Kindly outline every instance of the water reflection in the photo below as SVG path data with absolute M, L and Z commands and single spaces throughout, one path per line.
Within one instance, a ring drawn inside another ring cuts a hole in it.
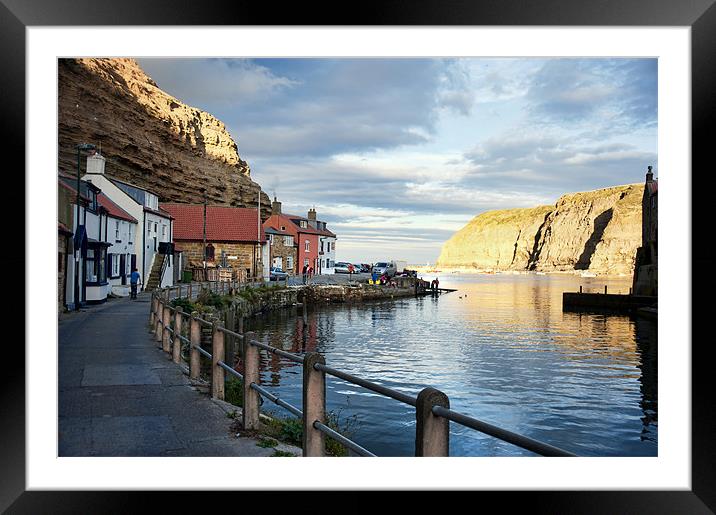
M 313 309 L 300 307 L 249 320 L 246 325 L 265 342 L 291 352 L 321 351 L 329 365 L 414 395 L 425 386 L 440 388 L 450 397 L 452 407 L 464 413 L 587 456 L 653 456 L 657 454 L 657 323 L 620 316 L 561 312 L 561 292 L 578 290 L 584 279 L 567 276 L 452 276 L 440 277 L 441 285 L 460 290 L 449 295 Z M 380 456 L 410 456 L 414 447 L 414 409 L 337 379 L 327 378 L 328 409 L 346 408 L 346 414 L 357 414 L 362 423 L 355 440 Z M 301 403 L 301 370 L 296 364 L 269 353 L 263 353 L 262 383 L 280 391 L 280 396 L 298 407 Z M 515 447 L 451 423 L 451 455 L 475 456 L 531 455 Z M 628 278 L 608 281 L 610 291 L 628 290 Z

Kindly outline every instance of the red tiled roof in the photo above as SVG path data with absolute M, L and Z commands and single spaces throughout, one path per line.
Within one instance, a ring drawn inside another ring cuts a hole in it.
M 206 241 L 230 241 L 257 242 L 257 210 L 250 208 L 239 208 L 223 206 L 207 206 L 206 229 Z M 177 204 L 161 203 L 160 208 L 172 215 L 175 219 L 173 233 L 174 240 L 203 240 L 203 212 L 204 206 L 200 204 Z M 261 227 L 258 241 L 264 242 L 265 238 L 263 227 Z
M 97 197 L 98 203 L 107 210 L 108 214 L 113 217 L 135 223 L 138 223 L 138 221 L 128 213 L 112 201 L 105 195 L 101 192 Z

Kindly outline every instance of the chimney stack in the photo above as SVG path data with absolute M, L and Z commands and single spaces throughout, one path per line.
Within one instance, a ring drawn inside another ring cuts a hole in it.
M 104 175 L 105 169 L 105 163 L 106 159 L 102 155 L 97 152 L 97 153 L 92 154 L 87 157 L 87 174 L 97 174 Z
M 314 228 L 317 228 L 317 216 L 316 211 L 314 208 L 310 208 L 308 212 L 308 217 L 307 215 L 309 225 Z
M 281 213 L 281 202 L 277 201 L 276 197 L 274 195 L 274 199 L 272 203 L 272 215 L 280 215 Z

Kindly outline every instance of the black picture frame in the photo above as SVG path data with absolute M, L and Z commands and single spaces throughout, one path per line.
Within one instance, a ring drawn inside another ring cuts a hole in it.
M 24 156 L 28 148 L 25 139 L 25 29 L 30 26 L 161 25 L 402 25 L 595 26 L 691 26 L 692 48 L 692 169 L 702 170 L 698 175 L 691 173 L 692 273 L 709 272 L 698 276 L 698 288 L 690 277 L 684 277 L 692 286 L 691 307 L 692 341 L 660 342 L 665 345 L 691 346 L 692 368 L 692 489 L 688 491 L 574 491 L 480 492 L 480 503 L 497 501 L 503 510 L 526 503 L 532 512 L 559 513 L 713 513 L 716 508 L 716 439 L 709 354 L 710 347 L 706 323 L 716 306 L 709 294 L 714 291 L 714 258 L 700 246 L 708 232 L 708 196 L 713 187 L 699 187 L 697 180 L 704 176 L 716 119 L 716 7 L 713 0 L 676 1 L 672 0 L 547 0 L 528 2 L 522 0 L 460 1 L 385 0 L 373 3 L 363 2 L 341 10 L 325 7 L 318 3 L 286 3 L 277 7 L 268 2 L 229 1 L 197 2 L 123 0 L 117 3 L 104 0 L 0 0 L 0 49 L 4 71 L 0 76 L 0 102 L 2 106 L 5 153 L 19 158 L 19 163 L 5 169 L 5 189 L 25 189 Z M 12 513 L 127 513 L 145 504 L 147 492 L 25 491 L 25 365 L 25 354 L 17 336 L 9 340 L 6 333 L 2 359 L 13 367 L 4 366 L 4 383 L 0 394 L 2 419 L 0 426 L 0 509 Z M 15 317 L 20 328 L 18 306 L 25 306 L 25 257 L 22 252 L 5 252 L 0 257 L 11 297 L 6 299 L 6 316 Z M 187 508 L 184 494 L 161 495 L 162 511 Z M 212 503 L 247 495 L 240 493 L 212 493 Z M 290 502 L 285 494 L 272 493 L 268 507 Z M 5 203 L 16 201 L 15 212 L 24 212 L 23 199 L 4 198 Z M 5 242 L 14 248 L 21 248 L 13 230 Z M 350 505 L 351 494 L 340 502 Z M 23 231 L 25 239 L 33 236 Z

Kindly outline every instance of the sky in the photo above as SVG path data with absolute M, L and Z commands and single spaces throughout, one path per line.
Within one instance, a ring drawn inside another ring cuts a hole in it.
M 222 59 L 137 59 L 144 70 L 166 92 L 221 119 L 238 145 L 239 156 L 249 164 L 252 178 L 271 196 L 282 202 L 282 212 L 304 216 L 312 206 L 337 236 L 336 261 L 371 262 L 395 259 L 414 264 L 435 263 L 443 243 L 475 216 L 485 211 L 554 204 L 562 194 L 643 182 L 649 164 L 657 174 L 657 59 L 500 58 Z

